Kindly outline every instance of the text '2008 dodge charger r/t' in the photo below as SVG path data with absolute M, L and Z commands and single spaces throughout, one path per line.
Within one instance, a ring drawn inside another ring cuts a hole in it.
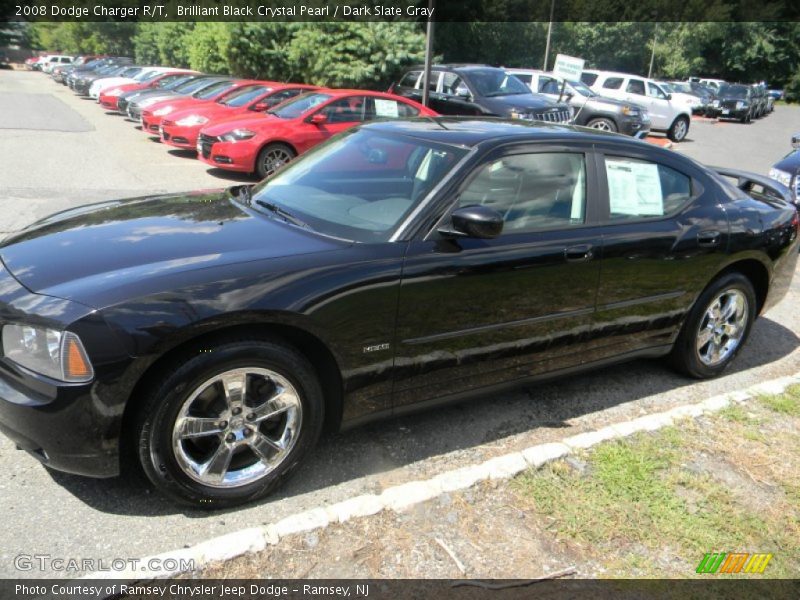
M 548 375 L 561 374 L 633 358 L 667 356 L 680 371 L 699 378 L 717 376 L 742 348 L 755 318 L 787 292 L 798 256 L 798 216 L 785 186 L 766 178 L 730 171 L 739 184 L 682 156 L 620 135 L 561 125 L 485 119 L 425 118 L 364 124 L 321 144 L 258 185 L 103 203 L 58 213 L 5 240 L 0 247 L 0 327 L 0 427 L 12 440 L 53 469 L 106 478 L 138 463 L 157 488 L 179 501 L 201 507 L 227 506 L 265 496 L 298 466 L 323 432 Z

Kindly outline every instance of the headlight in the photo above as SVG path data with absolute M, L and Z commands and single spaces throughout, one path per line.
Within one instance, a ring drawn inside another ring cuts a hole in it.
M 736 104 L 736 109 L 740 109 L 747 108 L 748 105 L 747 102 L 743 101 L 737 101 Z
M 246 129 L 235 129 L 218 137 L 222 141 L 231 142 L 245 140 L 253 138 L 257 134 L 254 131 Z
M 93 370 L 79 337 L 74 333 L 23 325 L 5 325 L 2 329 L 2 351 L 4 356 L 27 369 L 54 379 L 67 382 L 89 382 L 94 376 Z
M 769 177 L 781 183 L 785 186 L 789 187 L 791 182 L 792 175 L 789 173 L 776 168 L 772 168 L 769 172 Z
M 712 102 L 712 106 L 717 107 L 721 106 L 720 105 L 720 101 L 719 100 L 715 100 Z
M 106 93 L 108 94 L 105 95 L 116 97 L 122 95 L 123 91 L 122 89 L 116 88 Z
M 153 116 L 161 117 L 169 114 L 173 111 L 173 107 L 171 106 L 167 106 L 162 108 L 161 108 L 153 112 Z
M 187 117 L 179 120 L 175 122 L 179 126 L 191 126 L 202 125 L 208 122 L 210 120 L 204 116 L 198 115 L 191 115 Z
M 623 106 L 621 109 L 621 113 L 625 115 L 635 116 L 640 114 L 638 113 L 640 113 L 639 109 L 632 107 L 627 106 Z

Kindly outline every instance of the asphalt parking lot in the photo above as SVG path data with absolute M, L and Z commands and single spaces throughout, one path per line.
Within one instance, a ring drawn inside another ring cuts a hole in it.
M 0 508 L 6 519 L 0 535 L 0 577 L 40 577 L 57 573 L 15 569 L 15 557 L 22 554 L 68 559 L 127 559 L 166 551 L 228 532 L 272 522 L 289 514 L 407 481 L 578 432 L 800 371 L 800 319 L 795 308 L 800 298 L 800 277 L 795 279 L 789 296 L 756 324 L 749 343 L 725 377 L 699 384 L 676 375 L 659 362 L 641 361 L 562 381 L 533 386 L 520 392 L 484 398 L 456 406 L 325 437 L 310 461 L 273 500 L 226 513 L 205 513 L 180 510 L 133 479 L 91 480 L 48 471 L 0 437 Z M 176 150 L 168 151 L 119 116 L 109 116 L 93 101 L 82 99 L 40 73 L 0 71 L 0 191 L 0 233 L 14 231 L 54 211 L 115 197 L 223 186 L 250 178 L 222 174 Z M 789 135 L 800 128 L 800 107 L 777 106 L 775 113 L 750 125 L 693 121 L 687 142 L 676 145 L 676 150 L 706 163 L 766 173 L 772 163 L 789 151 Z M 77 576 L 82 573 L 62 572 L 57 575 Z

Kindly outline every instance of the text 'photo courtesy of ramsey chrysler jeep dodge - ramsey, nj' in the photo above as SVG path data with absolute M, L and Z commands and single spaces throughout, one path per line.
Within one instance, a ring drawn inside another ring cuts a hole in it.
M 747 341 L 754 320 L 787 293 L 798 257 L 798 214 L 783 183 L 754 174 L 705 167 L 684 156 L 635 139 L 597 130 L 521 119 L 423 117 L 365 123 L 317 145 L 257 185 L 104 202 L 60 212 L 6 238 L 0 245 L 0 429 L 49 468 L 97 478 L 141 469 L 160 491 L 186 505 L 209 508 L 230 506 L 268 496 L 306 459 L 321 433 L 478 394 L 529 381 L 642 357 L 662 357 L 690 378 L 719 376 Z M 474 79 L 462 96 L 477 100 L 485 79 Z M 470 80 L 472 71 L 441 70 L 438 91 L 450 74 Z

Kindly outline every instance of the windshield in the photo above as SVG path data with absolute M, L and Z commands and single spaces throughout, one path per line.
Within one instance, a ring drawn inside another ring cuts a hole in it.
M 141 67 L 125 67 L 120 70 L 118 74 L 122 77 L 132 77 L 137 74 L 141 71 Z
M 192 97 L 203 100 L 210 99 L 231 88 L 236 84 L 232 81 L 221 81 L 210 85 L 194 93 Z
M 179 85 L 174 88 L 174 91 L 180 94 L 184 94 L 188 95 L 208 85 L 209 85 L 209 78 L 196 78 Z
M 331 98 L 329 94 L 315 93 L 299 96 L 282 104 L 279 108 L 267 112 L 283 119 L 292 119 L 297 118 L 313 108 L 321 104 Z
M 568 86 L 572 88 L 574 91 L 583 96 L 589 97 L 593 97 L 597 95 L 594 91 L 581 81 L 567 81 Z
M 189 74 L 171 74 L 173 75 L 168 75 L 159 80 L 155 85 L 158 88 L 169 90 L 175 89 L 182 85 L 195 80 L 198 76 Z
M 163 71 L 153 70 L 148 70 L 144 69 L 141 73 L 137 75 L 134 79 L 140 82 L 149 82 L 163 74 Z
M 688 83 L 682 82 L 672 82 L 665 85 L 670 92 L 683 93 L 692 94 L 693 90 L 692 86 Z
M 270 90 L 269 87 L 261 85 L 253 85 L 251 86 L 244 86 L 225 95 L 219 102 L 220 104 L 231 107 L 241 107 L 248 104 Z
M 359 242 L 386 242 L 398 225 L 446 175 L 466 152 L 464 148 L 436 144 L 420 139 L 365 130 L 352 130 L 336 137 L 293 162 L 253 189 L 252 207 L 271 206 L 281 209 L 320 233 Z
M 743 99 L 747 97 L 749 89 L 748 86 L 742 85 L 738 85 L 722 84 L 718 90 L 718 96 L 721 97 Z
M 488 97 L 521 94 L 530 94 L 530 90 L 527 86 L 514 76 L 508 74 L 501 69 L 495 69 L 487 68 L 485 69 L 470 69 L 463 73 L 481 96 Z

